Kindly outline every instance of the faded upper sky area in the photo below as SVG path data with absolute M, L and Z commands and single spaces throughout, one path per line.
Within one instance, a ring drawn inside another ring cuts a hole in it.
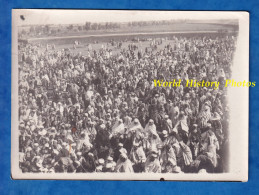
M 114 10 L 55 10 L 33 9 L 13 9 L 13 17 L 15 24 L 19 26 L 23 25 L 48 24 L 83 24 L 88 21 L 89 22 L 122 22 L 139 21 L 162 20 L 187 19 L 207 20 L 210 19 L 216 20 L 223 19 L 238 19 L 237 12 L 203 12 L 199 11 L 195 12 L 164 11 L 144 11 Z M 23 15 L 24 20 L 21 19 L 20 15 Z

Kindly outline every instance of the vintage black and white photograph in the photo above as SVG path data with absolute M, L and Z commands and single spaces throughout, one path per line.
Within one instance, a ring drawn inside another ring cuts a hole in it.
M 101 10 L 44 10 L 23 9 L 13 10 L 12 61 L 12 178 L 17 179 L 61 179 L 136 180 L 203 180 L 246 181 L 248 177 L 248 96 L 249 88 L 255 85 L 249 78 L 249 16 L 247 12 L 157 11 Z

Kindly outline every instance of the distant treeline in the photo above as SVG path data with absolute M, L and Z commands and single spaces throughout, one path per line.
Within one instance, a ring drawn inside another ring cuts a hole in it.
M 99 23 L 87 22 L 84 24 L 74 24 L 64 25 L 66 24 L 54 25 L 49 24 L 47 25 L 29 25 L 20 27 L 19 32 L 19 38 L 33 37 L 44 36 L 51 36 L 60 35 L 73 34 L 73 33 L 85 31 L 85 32 L 90 31 L 96 31 L 100 30 L 107 31 L 118 29 L 129 29 L 147 26 L 152 26 L 167 25 L 179 23 L 184 23 L 193 22 L 195 21 L 183 19 L 185 20 L 173 20 L 151 21 L 137 21 L 121 23 L 117 22 L 105 22 Z

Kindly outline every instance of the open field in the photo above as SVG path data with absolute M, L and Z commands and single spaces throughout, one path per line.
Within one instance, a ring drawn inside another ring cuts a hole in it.
M 44 36 L 40 36 L 27 38 L 28 41 L 37 43 L 38 42 L 45 44 L 50 43 L 54 43 L 58 45 L 72 44 L 76 41 L 79 41 L 84 44 L 86 43 L 103 42 L 108 42 L 112 40 L 121 41 L 130 40 L 134 38 L 148 38 L 167 37 L 169 38 L 173 36 L 183 35 L 186 36 L 192 36 L 195 34 L 206 34 L 210 35 L 217 34 L 220 32 L 236 33 L 238 29 L 237 25 L 230 24 L 226 24 L 192 23 L 177 23 L 173 24 L 165 25 L 160 25 L 155 29 L 153 25 L 149 26 L 137 27 L 129 27 L 121 28 L 113 30 L 98 30 L 94 31 L 92 30 L 88 31 L 72 32 L 65 32 L 54 35 Z
M 220 33 L 216 31 L 189 31 L 187 32 L 164 32 L 142 33 L 132 33 L 118 34 L 120 33 L 112 34 L 93 35 L 77 36 L 56 37 L 46 38 L 47 37 L 41 38 L 36 38 L 30 39 L 27 41 L 31 43 L 52 44 L 59 45 L 74 44 L 76 40 L 77 42 L 78 40 L 81 44 L 98 43 L 106 43 L 112 41 L 110 40 L 119 41 L 123 41 L 123 42 L 139 38 L 139 39 L 158 38 L 166 38 L 170 39 L 175 36 L 193 37 L 198 36 L 205 36 L 210 37 L 219 36 L 227 34 L 231 35 L 235 35 L 238 33 L 234 32 Z
M 238 25 L 228 24 L 188 23 L 177 23 L 175 24 L 165 25 L 159 25 L 158 29 L 153 26 L 145 26 L 142 28 L 138 27 L 133 27 L 131 28 L 127 27 L 119 29 L 106 31 L 86 31 L 76 32 L 71 34 L 71 32 L 64 34 L 59 34 L 59 36 L 38 37 L 34 37 L 27 39 L 28 42 L 33 43 L 41 43 L 42 45 L 53 44 L 56 46 L 55 50 L 70 49 L 71 52 L 75 54 L 82 53 L 82 55 L 86 55 L 88 51 L 88 44 L 91 44 L 93 50 L 98 50 L 112 40 L 122 42 L 122 46 L 120 49 L 108 43 L 108 48 L 112 50 L 113 54 L 119 53 L 122 49 L 127 49 L 129 43 L 134 43 L 140 49 L 144 49 L 150 46 L 150 41 L 147 41 L 147 39 L 152 38 L 164 38 L 163 44 L 158 45 L 158 49 L 163 49 L 165 45 L 171 42 L 172 37 L 184 36 L 187 37 L 204 36 L 209 37 L 229 35 L 237 35 Z M 79 41 L 81 43 L 75 49 L 74 46 L 75 41 Z M 137 39 L 141 40 L 140 43 L 132 40 Z
M 87 38 L 78 39 L 78 38 L 75 40 L 83 40 L 80 45 L 77 45 L 75 49 L 72 39 L 65 39 L 57 40 L 55 41 L 60 41 L 56 45 L 56 46 L 55 50 L 70 49 L 70 53 L 76 54 L 80 53 L 83 55 L 87 55 L 88 51 L 89 53 L 88 46 L 90 42 L 92 49 L 91 53 L 95 50 L 97 51 L 105 45 L 108 49 L 111 49 L 113 54 L 116 54 L 120 52 L 124 49 L 128 50 L 128 45 L 132 43 L 138 47 L 138 50 L 142 49 L 143 51 L 146 47 L 150 49 L 150 45 L 151 41 L 147 40 L 143 40 L 138 42 L 130 40 L 137 37 L 133 36 L 131 37 L 127 36 L 127 41 L 125 37 L 126 36 L 120 36 L 112 37 L 113 39 L 118 40 L 123 40 L 121 48 L 117 48 L 116 46 L 112 46 L 111 44 L 107 44 L 111 39 L 111 37 L 107 36 L 109 37 L 102 37 L 100 41 L 98 38 L 98 42 L 93 43 L 93 39 Z M 163 39 L 162 44 L 158 45 L 157 46 L 157 50 L 153 51 L 156 52 L 163 49 L 164 49 L 167 44 L 173 43 L 174 42 L 170 38 L 174 36 L 183 36 L 182 32 L 181 34 L 171 34 L 166 38 L 168 39 Z M 196 36 L 205 36 L 209 37 L 218 36 L 223 36 L 218 33 L 209 33 L 207 32 L 202 34 L 200 33 L 196 34 Z M 161 38 L 164 36 L 158 34 L 157 36 L 153 35 L 154 36 L 143 36 L 143 38 L 157 38 L 157 37 Z M 188 36 L 195 36 L 191 33 L 186 34 L 186 33 L 183 35 Z M 140 39 L 142 37 L 136 36 Z
M 82 55 L 86 55 L 89 51 L 87 45 L 83 44 L 78 46 L 74 49 L 72 44 L 62 44 L 56 46 L 56 50 L 61 50 L 65 48 L 69 48 L 71 52 L 71 53 L 76 54 L 81 53 Z M 131 41 L 125 41 L 127 42 L 123 42 L 121 47 L 120 49 L 109 44 L 107 48 L 112 50 L 112 55 L 117 54 L 123 50 L 123 49 L 127 49 L 129 44 L 133 42 Z M 143 50 L 147 47 L 150 47 L 150 41 L 140 41 L 142 42 L 134 43 L 138 48 Z M 98 49 L 102 48 L 103 43 L 93 43 L 92 45 L 91 43 L 92 49 L 93 50 L 89 52 L 91 53 L 95 50 L 100 50 Z M 162 44 L 160 45 L 158 45 L 158 50 L 161 49 L 162 49 L 169 43 L 173 41 L 168 40 L 164 40 Z

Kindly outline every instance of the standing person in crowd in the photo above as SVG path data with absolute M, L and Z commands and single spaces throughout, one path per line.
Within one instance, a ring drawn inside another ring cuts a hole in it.
M 44 50 L 42 45 L 20 43 L 19 80 L 19 139 L 20 167 L 23 172 L 127 172 L 178 173 L 206 171 L 211 173 L 225 171 L 221 163 L 226 162 L 224 149 L 227 151 L 229 110 L 226 100 L 226 89 L 221 87 L 217 89 L 197 87 L 193 88 L 182 85 L 178 87 L 154 87 L 153 79 L 174 80 L 186 83 L 186 79 L 209 80 L 223 82 L 231 77 L 230 69 L 234 50 L 236 39 L 226 35 L 211 37 L 200 35 L 192 38 L 179 36 L 163 42 L 152 40 L 147 41 L 151 47 L 143 49 L 136 43 L 121 42 L 110 45 L 105 45 L 99 50 L 94 49 L 94 44 L 89 44 L 87 55 L 75 54 L 68 50 L 62 50 L 52 49 Z M 120 50 L 117 54 L 114 50 Z

